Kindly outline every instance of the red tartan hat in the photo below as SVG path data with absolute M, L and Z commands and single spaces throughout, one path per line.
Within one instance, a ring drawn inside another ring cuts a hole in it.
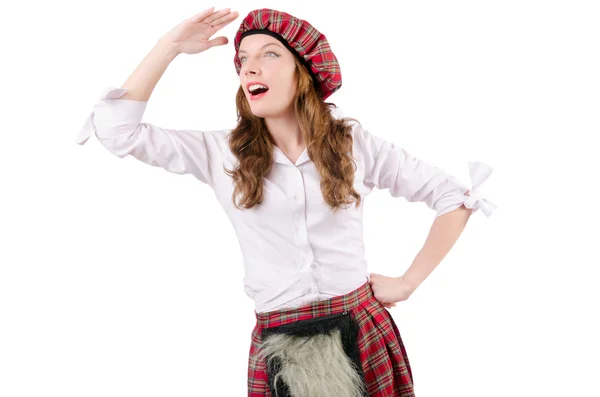
M 265 8 L 252 11 L 244 18 L 236 34 L 234 42 L 235 50 L 234 63 L 238 76 L 241 68 L 241 63 L 238 57 L 239 46 L 243 38 L 249 35 L 258 33 L 267 34 L 277 39 L 289 49 L 302 63 L 312 76 L 316 87 L 324 100 L 340 88 L 342 84 L 341 71 L 338 61 L 331 49 L 326 37 L 307 22 L 284 12 Z

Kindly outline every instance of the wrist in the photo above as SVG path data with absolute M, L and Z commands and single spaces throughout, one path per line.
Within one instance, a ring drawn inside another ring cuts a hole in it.
M 156 42 L 156 46 L 164 55 L 172 60 L 180 53 L 178 46 L 171 40 L 167 36 L 164 36 Z
M 401 276 L 398 278 L 402 280 L 403 284 L 404 283 L 412 290 L 414 291 L 421 284 L 422 280 L 414 275 L 416 274 L 406 272 Z

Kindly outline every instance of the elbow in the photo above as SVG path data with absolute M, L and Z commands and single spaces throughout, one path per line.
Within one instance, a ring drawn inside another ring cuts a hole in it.
M 96 136 L 99 141 L 105 148 L 118 157 L 124 157 L 132 153 L 136 147 L 143 129 L 141 124 L 126 124 L 117 126 L 98 128 L 96 130 Z

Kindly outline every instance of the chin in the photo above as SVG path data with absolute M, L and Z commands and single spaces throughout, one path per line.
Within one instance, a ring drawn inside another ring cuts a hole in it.
M 253 114 L 257 117 L 264 118 L 274 118 L 283 116 L 289 113 L 290 111 L 293 112 L 293 107 L 287 107 L 287 108 L 279 106 L 273 106 L 267 103 L 250 103 L 250 109 Z
M 259 104 L 261 105 L 256 104 L 258 105 L 251 105 L 250 108 L 254 116 L 261 118 L 266 118 L 275 117 L 280 114 L 282 113 L 280 109 L 274 108 L 268 106 L 264 106 L 264 104 Z

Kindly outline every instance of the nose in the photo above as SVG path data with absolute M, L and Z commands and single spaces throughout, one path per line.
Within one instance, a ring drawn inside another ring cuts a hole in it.
M 260 73 L 260 69 L 258 60 L 255 62 L 252 57 L 248 57 L 242 66 L 246 75 L 251 75 L 249 74 L 255 75 Z

